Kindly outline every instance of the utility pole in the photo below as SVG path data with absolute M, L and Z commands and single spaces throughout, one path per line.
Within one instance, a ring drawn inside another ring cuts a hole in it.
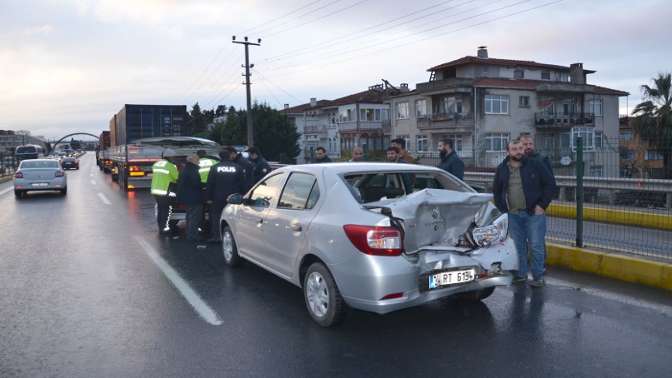
M 244 45 L 245 51 L 245 66 L 241 66 L 245 68 L 245 79 L 247 103 L 247 143 L 250 148 L 254 145 L 253 122 L 251 100 L 251 93 L 250 68 L 255 67 L 249 63 L 249 45 L 260 46 L 261 42 L 260 37 L 255 44 L 255 42 L 249 42 L 247 36 L 244 37 L 244 41 L 236 41 L 236 37 L 235 34 L 232 38 L 232 43 Z

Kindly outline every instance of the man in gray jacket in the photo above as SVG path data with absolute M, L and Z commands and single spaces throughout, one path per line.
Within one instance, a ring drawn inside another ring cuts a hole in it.
M 438 148 L 440 155 L 441 160 L 438 166 L 438 168 L 442 169 L 463 181 L 464 175 L 464 164 L 457 154 L 454 148 L 453 140 L 448 139 L 444 139 L 438 143 Z

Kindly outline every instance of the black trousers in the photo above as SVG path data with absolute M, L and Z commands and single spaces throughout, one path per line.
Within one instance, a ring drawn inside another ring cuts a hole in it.
M 154 195 L 157 205 L 157 226 L 160 233 L 168 226 L 173 231 L 178 223 L 175 221 L 168 221 L 169 212 L 170 212 L 169 208 L 175 201 L 170 199 L 166 196 L 160 196 Z
M 199 238 L 199 227 L 202 221 L 203 217 L 203 204 L 197 204 L 195 205 L 188 205 L 187 208 L 186 218 L 187 224 L 187 239 L 191 241 L 197 241 Z
M 221 214 L 223 210 L 227 203 L 213 202 L 210 206 L 209 213 L 210 229 L 211 239 L 221 240 L 221 231 L 219 225 Z

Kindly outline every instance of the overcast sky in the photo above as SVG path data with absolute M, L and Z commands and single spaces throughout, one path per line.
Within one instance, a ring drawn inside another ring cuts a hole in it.
M 588 77 L 590 83 L 630 92 L 629 109 L 641 100 L 639 87 L 659 72 L 672 72 L 669 25 L 672 14 L 672 1 L 668 0 L 365 0 L 182 0 L 0 0 L 0 129 L 28 129 L 35 135 L 54 137 L 77 131 L 98 133 L 106 128 L 110 117 L 126 103 L 202 105 L 208 109 L 218 104 L 245 106 L 245 91 L 240 81 L 243 46 L 231 44 L 232 34 L 262 39 L 262 46 L 249 49 L 253 64 L 253 99 L 278 108 L 307 102 L 309 98 L 330 99 L 354 93 L 386 79 L 395 84 L 408 81 L 411 87 L 428 79 L 427 68 L 465 55 L 475 55 L 477 46 L 488 45 L 490 57 L 532 60 L 565 66 L 577 61 L 598 72 Z M 626 99 L 622 100 L 621 113 L 626 112 Z

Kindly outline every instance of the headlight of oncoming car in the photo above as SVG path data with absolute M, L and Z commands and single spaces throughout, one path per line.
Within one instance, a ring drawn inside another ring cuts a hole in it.
M 473 239 L 479 247 L 487 247 L 499 242 L 505 241 L 508 233 L 508 214 L 504 214 L 499 217 L 490 225 L 482 227 L 474 228 L 472 232 Z

